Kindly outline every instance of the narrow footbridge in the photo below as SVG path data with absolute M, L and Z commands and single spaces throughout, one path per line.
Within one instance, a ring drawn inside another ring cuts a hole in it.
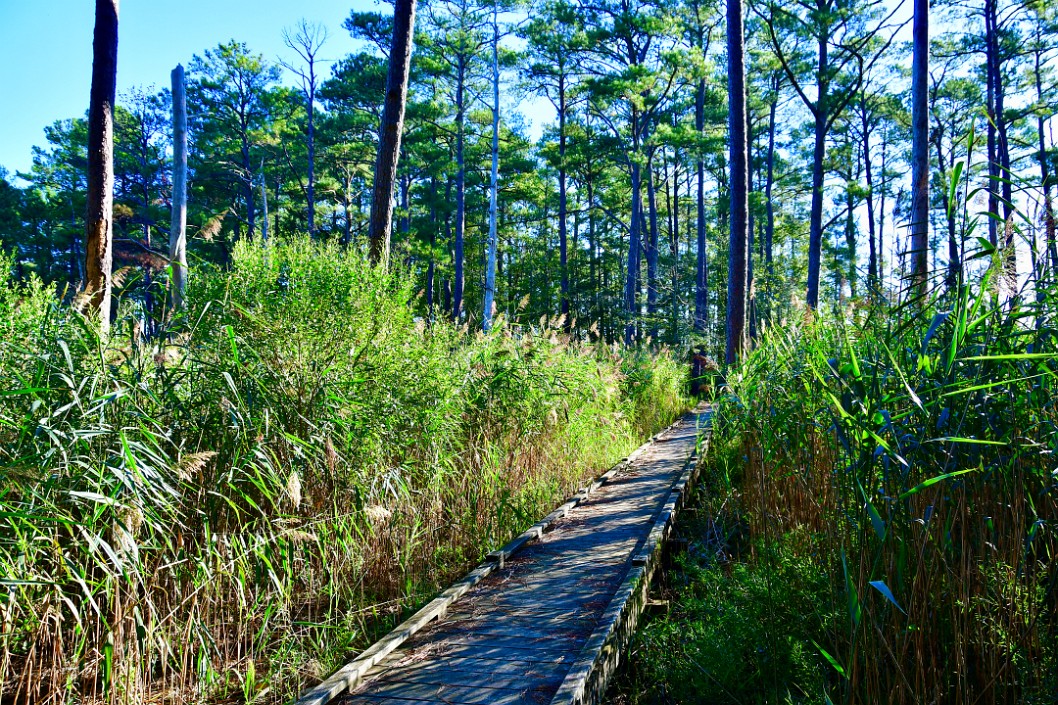
M 429 703 L 471 705 L 569 705 L 599 702 L 643 610 L 665 539 L 695 477 L 696 458 L 707 434 L 710 412 L 702 407 L 679 420 L 502 549 L 491 553 L 486 561 L 328 679 L 302 696 L 298 705 L 323 705 L 333 700 L 344 705 L 424 705 Z

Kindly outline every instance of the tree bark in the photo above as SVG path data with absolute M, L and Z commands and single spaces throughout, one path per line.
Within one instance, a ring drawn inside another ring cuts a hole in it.
M 678 153 L 674 148 L 673 171 L 671 183 L 672 201 L 669 207 L 671 218 L 669 237 L 669 246 L 671 261 L 670 271 L 671 285 L 671 324 L 672 328 L 670 336 L 671 343 L 678 346 L 679 340 L 679 200 L 680 195 L 679 180 L 680 165 L 678 159 Z
M 311 239 L 316 238 L 315 217 L 315 145 L 314 112 L 316 85 L 314 60 L 309 63 L 310 78 L 307 105 L 307 156 L 308 160 L 307 179 L 307 208 L 308 232 Z
M 911 257 L 912 297 L 917 298 L 925 295 L 928 277 L 929 229 L 929 113 L 928 109 L 929 65 L 929 0 L 914 0 L 912 86 L 912 181 L 910 225 L 911 229 Z
M 779 80 L 777 72 L 772 78 L 772 98 L 769 108 L 769 127 L 766 182 L 765 187 L 766 215 L 766 225 L 764 249 L 764 256 L 767 279 L 766 304 L 766 315 L 770 315 L 771 303 L 771 290 L 774 273 L 773 266 L 773 249 L 775 222 L 773 196 L 775 151 L 776 111 L 778 99 Z
M 730 160 L 730 230 L 729 269 L 725 357 L 728 364 L 735 364 L 745 350 L 745 335 L 748 222 L 748 156 L 745 69 L 742 0 L 727 0 L 727 32 Z
M 694 328 L 699 333 L 704 333 L 708 326 L 708 292 L 705 203 L 705 175 L 704 158 L 700 153 L 696 159 L 697 181 L 697 244 L 695 315 Z M 704 122 L 705 80 L 701 79 L 698 84 L 696 100 L 696 129 L 700 138 L 704 138 Z
M 186 249 L 187 180 L 188 143 L 187 138 L 186 87 L 183 66 L 179 65 L 171 73 L 172 91 L 173 167 L 172 176 L 172 206 L 169 250 L 171 269 L 171 300 L 173 310 L 183 309 L 187 272 Z
M 465 130 L 465 84 L 466 72 L 465 57 L 461 54 L 458 60 L 456 98 L 456 160 L 457 164 L 456 183 L 456 199 L 453 290 L 452 297 L 452 320 L 458 323 L 461 318 L 462 313 L 464 282 L 464 242 L 465 220 L 465 157 L 464 152 Z
M 268 227 L 268 211 L 267 186 L 264 168 L 264 160 L 262 157 L 260 173 L 261 174 L 260 183 L 260 188 L 262 203 L 262 245 L 267 247 L 269 238 Z
M 566 150 L 566 97 L 565 74 L 561 73 L 558 79 L 558 87 L 559 107 L 558 111 L 559 131 L 559 220 L 561 283 L 562 292 L 561 311 L 565 319 L 567 332 L 570 328 L 570 283 L 568 257 L 567 228 L 568 201 L 566 164 L 565 160 Z
M 658 330 L 656 318 L 657 314 L 658 290 L 657 282 L 659 254 L 658 250 L 659 238 L 659 230 L 654 172 L 651 159 L 647 167 L 647 181 L 649 224 L 648 244 L 646 249 L 647 271 L 647 310 L 650 321 L 650 336 L 656 340 Z
M 996 189 L 999 179 L 996 125 L 997 121 L 995 89 L 996 83 L 994 76 L 998 69 L 996 68 L 997 58 L 993 49 L 992 39 L 995 33 L 994 27 L 997 22 L 997 0 L 985 0 L 984 7 L 986 70 L 987 149 L 988 153 L 988 223 L 990 244 L 994 247 L 998 247 L 998 196 Z
M 1052 279 L 1058 270 L 1058 245 L 1056 245 L 1056 221 L 1051 189 L 1052 185 L 1052 178 L 1049 172 L 1045 135 L 1045 119 L 1042 113 L 1037 116 L 1038 156 L 1041 172 L 1041 184 L 1044 195 L 1045 240 L 1052 272 Z M 1037 95 L 1037 102 L 1043 106 L 1044 96 L 1042 82 L 1042 51 L 1037 50 L 1034 59 L 1034 78 Z M 1037 45 L 1043 47 L 1039 26 L 1037 29 Z
M 428 320 L 432 323 L 434 319 L 435 296 L 434 292 L 436 263 L 435 251 L 436 245 L 436 232 L 437 214 L 436 210 L 437 192 L 436 177 L 431 175 L 430 186 L 430 221 L 432 225 L 429 229 L 429 244 L 430 244 L 426 277 L 426 303 Z
M 871 134 L 868 103 L 866 96 L 861 94 L 860 103 L 860 110 L 862 134 L 862 149 L 866 187 L 866 197 L 869 249 L 867 291 L 868 297 L 874 297 L 878 292 L 878 254 L 876 246 L 875 212 L 873 186 L 873 179 L 870 148 L 870 138 Z
M 413 35 L 416 0 L 396 0 L 394 8 L 394 24 L 378 150 L 375 168 L 369 231 L 370 258 L 373 263 L 387 266 L 388 262 L 392 227 L 393 199 L 407 97 L 410 62 L 413 49 Z
M 753 167 L 754 137 L 752 122 L 749 118 L 747 106 L 747 164 L 746 168 L 747 188 L 747 217 L 746 268 L 746 303 L 745 307 L 747 319 L 748 341 L 754 341 L 757 335 L 755 306 L 756 302 L 754 264 L 753 254 L 756 234 L 754 213 L 750 202 L 753 189 Z
M 113 156 L 114 146 L 113 139 L 118 39 L 119 0 L 96 0 L 93 48 L 93 63 L 88 132 L 88 156 L 85 287 L 89 309 L 98 314 L 100 330 L 104 336 L 109 332 L 112 278 L 113 202 L 114 172 Z
M 250 142 L 245 125 L 241 137 L 242 180 L 243 197 L 247 215 L 247 238 L 252 241 L 256 233 L 256 213 L 254 187 L 254 177 L 250 157 Z
M 880 292 L 884 281 L 884 232 L 887 185 L 886 178 L 886 161 L 888 149 L 888 140 L 885 132 L 883 130 L 882 137 L 880 167 L 880 179 L 881 191 L 879 201 L 878 217 L 877 246 L 878 255 L 877 266 L 878 286 Z
M 808 261 L 808 276 L 806 294 L 807 305 L 814 310 L 818 306 L 822 240 L 822 213 L 823 209 L 827 126 L 829 118 L 829 36 L 823 35 L 817 39 L 818 52 L 817 69 L 817 96 L 813 112 L 814 122 L 814 136 L 812 190 L 810 213 L 810 227 Z M 817 0 L 817 8 L 821 15 L 827 10 L 825 0 Z
M 638 112 L 633 108 L 632 115 L 633 153 L 631 167 L 631 211 L 630 232 L 624 297 L 625 308 L 628 319 L 625 326 L 624 343 L 630 346 L 635 338 L 638 295 L 641 226 L 642 216 L 641 181 L 641 168 L 638 161 L 639 151 L 639 144 L 637 126 Z
M 499 88 L 500 78 L 498 52 L 499 33 L 498 20 L 498 2 L 493 2 L 492 85 L 493 91 L 491 169 L 489 195 L 489 229 L 487 247 L 485 285 L 482 326 L 484 332 L 488 333 L 492 325 L 496 285 L 496 259 L 498 244 L 497 217 L 498 191 L 500 97 Z M 565 296 L 568 283 L 565 267 L 565 240 L 564 223 L 560 218 L 560 230 L 562 234 L 562 264 L 564 313 L 568 316 L 568 308 L 565 304 Z

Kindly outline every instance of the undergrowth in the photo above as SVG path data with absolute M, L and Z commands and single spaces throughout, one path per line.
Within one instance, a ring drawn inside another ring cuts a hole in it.
M 842 316 L 808 317 L 766 330 L 743 365 L 728 372 L 727 388 L 715 405 L 715 431 L 698 518 L 682 530 L 692 541 L 669 578 L 675 609 L 646 627 L 638 641 L 624 698 L 637 702 L 803 703 L 1058 703 L 1058 436 L 1056 342 L 1052 316 L 1058 296 L 1041 284 L 1038 298 L 1003 296 L 993 282 L 1002 265 L 998 257 L 979 282 L 900 307 L 881 304 Z
M 230 271 L 203 270 L 190 283 L 188 309 L 159 336 L 144 336 L 143 313 L 125 300 L 109 341 L 37 281 L 8 281 L 9 262 L 0 262 L 0 696 L 6 702 L 284 702 L 344 661 L 443 586 L 683 410 L 685 372 L 667 351 L 630 353 L 571 342 L 558 331 L 524 328 L 516 335 L 501 323 L 488 337 L 415 316 L 413 287 L 402 275 L 371 268 L 355 253 L 298 239 L 265 249 L 238 246 Z

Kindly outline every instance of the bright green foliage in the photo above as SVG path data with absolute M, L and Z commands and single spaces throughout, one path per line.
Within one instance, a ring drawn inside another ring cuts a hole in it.
M 499 328 L 486 338 L 440 323 L 427 326 L 408 304 L 416 290 L 404 276 L 370 268 L 354 250 L 296 240 L 265 249 L 242 242 L 234 248 L 231 272 L 207 269 L 192 280 L 186 319 L 166 339 L 141 337 L 135 303 L 127 301 L 108 345 L 36 280 L 0 283 L 0 577 L 3 586 L 0 673 L 5 695 L 65 694 L 70 702 L 95 694 L 138 703 L 171 688 L 181 702 L 239 699 L 283 703 L 309 680 L 320 677 L 489 551 L 529 524 L 684 408 L 684 370 L 666 354 L 631 356 L 566 343 L 552 330 Z
M 996 269 L 990 269 L 974 293 L 966 286 L 927 316 L 909 308 L 868 314 L 851 325 L 829 318 L 772 329 L 742 367 L 729 375 L 730 395 L 720 399 L 717 417 L 718 445 L 739 448 L 743 460 L 718 464 L 730 484 L 730 498 L 746 522 L 752 542 L 765 548 L 740 571 L 766 571 L 780 583 L 784 564 L 768 551 L 793 544 L 796 556 L 829 581 L 818 608 L 836 604 L 843 618 L 837 622 L 806 614 L 825 635 L 815 648 L 833 659 L 825 690 L 834 702 L 960 702 L 972 694 L 994 693 L 996 700 L 1035 702 L 1053 690 L 1058 674 L 1054 613 L 1058 550 L 1053 528 L 1058 518 L 1058 480 L 1052 458 L 1058 447 L 1054 406 L 1056 353 L 1049 330 L 1035 321 L 1054 304 L 1051 290 L 1038 302 L 1011 307 L 998 303 L 991 284 Z M 800 625 L 773 625 L 770 637 L 803 641 Z M 795 673 L 779 670 L 776 676 L 799 690 L 807 684 Z
M 688 553 L 681 556 L 671 578 L 681 600 L 666 617 L 651 621 L 637 637 L 636 657 L 622 687 L 635 695 L 633 702 L 652 702 L 654 698 L 665 697 L 665 702 L 734 704 L 798 702 L 823 704 L 826 684 L 834 671 L 811 642 L 826 639 L 826 626 L 840 623 L 828 597 L 829 582 L 808 556 L 799 554 L 792 541 L 759 547 L 758 563 L 734 563 L 729 570 L 718 570 L 715 558 L 716 538 L 705 521 L 694 525 L 701 539 L 692 543 Z

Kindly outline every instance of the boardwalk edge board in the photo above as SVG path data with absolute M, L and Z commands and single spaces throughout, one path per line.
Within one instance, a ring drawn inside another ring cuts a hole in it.
M 683 471 L 673 486 L 668 498 L 656 517 L 654 524 L 640 549 L 633 554 L 632 565 L 618 590 L 600 619 L 600 623 L 587 642 L 551 701 L 551 705 L 595 705 L 603 700 L 609 680 L 616 671 L 621 657 L 633 635 L 648 598 L 650 584 L 658 563 L 659 549 L 668 537 L 673 525 L 673 520 L 690 493 L 697 475 L 699 453 L 696 449 L 687 460 Z M 705 430 L 705 438 L 707 443 L 709 430 Z
M 449 606 L 479 582 L 494 571 L 503 567 L 504 562 L 531 540 L 542 536 L 555 521 L 564 517 L 575 507 L 597 489 L 628 467 L 652 444 L 662 435 L 675 428 L 681 423 L 682 418 L 654 435 L 594 481 L 583 488 L 555 510 L 504 546 L 488 554 L 484 562 L 448 588 L 389 633 L 363 651 L 354 659 L 317 685 L 303 692 L 294 705 L 325 705 L 336 697 L 360 684 L 363 675 L 434 619 L 443 619 Z

